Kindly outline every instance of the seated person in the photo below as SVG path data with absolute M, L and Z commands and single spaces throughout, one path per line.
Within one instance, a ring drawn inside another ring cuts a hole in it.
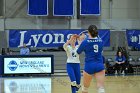
M 29 55 L 30 50 L 29 49 L 24 42 L 22 49 L 21 47 L 20 51 L 20 55 Z
M 115 67 L 115 74 L 119 73 L 120 69 L 121 69 L 121 73 L 124 74 L 125 67 L 125 63 L 126 59 L 124 55 L 123 56 L 122 52 L 118 51 L 116 57 L 115 61 L 116 63 L 114 67 Z

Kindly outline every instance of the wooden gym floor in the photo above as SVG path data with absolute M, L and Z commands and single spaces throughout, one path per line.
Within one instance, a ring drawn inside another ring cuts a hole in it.
M 69 78 L 66 76 L 55 76 L 51 77 L 16 77 L 0 78 L 0 93 L 71 93 L 70 86 Z M 105 87 L 106 93 L 140 93 L 140 76 L 106 76 L 105 85 Z M 95 80 L 93 78 L 93 80 L 89 89 L 89 93 L 97 93 L 96 88 Z M 81 93 L 81 88 L 80 91 L 79 93 Z

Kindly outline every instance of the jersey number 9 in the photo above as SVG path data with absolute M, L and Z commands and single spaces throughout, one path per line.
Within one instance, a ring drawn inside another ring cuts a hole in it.
M 93 45 L 94 51 L 96 54 L 98 51 L 98 45 Z

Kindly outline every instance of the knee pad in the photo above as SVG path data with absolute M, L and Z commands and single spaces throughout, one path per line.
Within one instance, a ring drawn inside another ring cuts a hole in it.
M 105 93 L 105 89 L 102 87 L 98 89 L 98 93 Z
M 88 92 L 88 88 L 83 86 L 82 87 L 82 91 L 84 92 Z
M 74 82 L 71 82 L 71 86 L 76 87 L 77 83 L 76 85 L 76 81 L 72 81 Z

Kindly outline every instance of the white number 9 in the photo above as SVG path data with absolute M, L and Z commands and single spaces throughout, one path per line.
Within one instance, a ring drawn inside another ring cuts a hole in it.
M 98 51 L 98 45 L 93 45 L 94 51 L 96 54 Z

